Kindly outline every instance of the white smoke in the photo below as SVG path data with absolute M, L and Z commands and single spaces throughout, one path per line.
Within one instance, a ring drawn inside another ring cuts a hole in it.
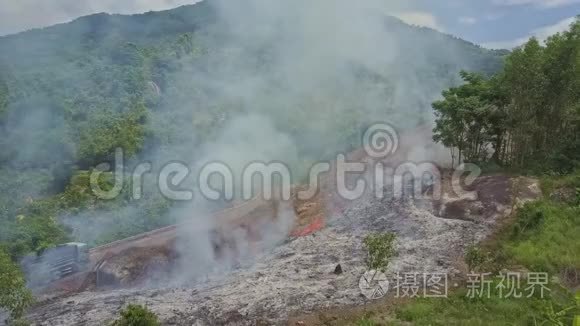
M 204 89 L 213 96 L 193 95 L 187 108 L 228 107 L 227 122 L 216 133 L 216 141 L 204 144 L 197 152 L 195 159 L 198 166 L 213 161 L 225 162 L 234 172 L 238 181 L 244 166 L 253 161 L 281 161 L 290 166 L 295 177 L 302 176 L 308 166 L 302 160 L 312 161 L 361 144 L 344 143 L 361 133 L 363 125 L 378 121 L 391 121 L 405 128 L 430 121 L 428 106 L 441 87 L 430 80 L 423 80 L 415 73 L 430 63 L 426 54 L 414 53 L 413 67 L 400 67 L 401 59 L 409 54 L 401 50 L 401 44 L 414 41 L 404 39 L 388 26 L 386 14 L 397 5 L 383 1 L 308 0 L 285 1 L 256 0 L 240 1 L 215 0 L 210 3 L 217 10 L 218 21 L 208 36 L 201 36 L 199 41 L 213 55 L 201 65 L 193 64 L 173 79 L 190 86 L 192 90 Z M 216 227 L 216 221 L 212 221 L 206 203 L 198 201 L 184 209 L 195 221 L 191 228 L 182 230 L 178 251 L 183 258 L 177 273 L 182 278 L 195 277 L 235 266 L 241 257 L 252 259 L 252 245 L 243 233 L 233 230 L 224 236 L 235 244 L 237 255 L 217 258 L 208 232 Z M 288 206 L 275 220 L 260 226 L 260 237 L 266 245 L 263 250 L 285 239 L 295 219 L 292 208 Z M 412 157 L 427 160 L 430 155 L 423 149 L 425 139 L 420 139 Z

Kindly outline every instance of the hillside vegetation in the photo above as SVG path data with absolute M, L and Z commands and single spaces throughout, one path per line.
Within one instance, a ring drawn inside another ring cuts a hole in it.
M 506 51 L 488 51 L 468 42 L 428 29 L 409 26 L 392 17 L 381 17 L 380 39 L 372 40 L 370 48 L 330 47 L 324 42 L 307 43 L 302 39 L 311 34 L 288 21 L 257 20 L 251 24 L 234 24 L 214 1 L 204 1 L 195 5 L 131 16 L 96 14 L 68 23 L 0 38 L 0 253 L 15 262 L 28 253 L 42 251 L 63 242 L 77 240 L 96 245 L 174 223 L 176 217 L 169 212 L 174 205 L 152 190 L 144 192 L 144 200 L 135 201 L 126 193 L 111 201 L 97 201 L 88 186 L 88 173 L 100 163 L 112 161 L 116 148 L 122 148 L 129 167 L 143 160 L 164 163 L 177 160 L 195 163 L 210 152 L 225 153 L 232 148 L 251 159 L 288 160 L 297 170 L 311 162 L 357 146 L 364 126 L 376 121 L 388 120 L 403 129 L 431 121 L 430 104 L 444 88 L 460 85 L 459 70 L 475 71 L 489 77 L 501 69 Z M 305 44 L 313 47 L 312 53 L 301 54 Z M 248 11 L 233 15 L 242 19 Z M 279 158 L 271 153 L 284 153 Z
M 57 218 L 62 214 L 125 204 L 91 202 L 91 192 L 83 189 L 87 179 L 74 174 L 111 160 L 117 147 L 123 148 L 127 158 L 137 160 L 150 157 L 150 153 L 171 153 L 171 160 L 191 160 L 202 145 L 215 140 L 229 122 L 239 116 L 255 113 L 268 116 L 279 130 L 295 139 L 301 160 L 308 161 L 356 145 L 363 125 L 376 117 L 366 118 L 367 108 L 357 109 L 356 99 L 345 99 L 352 94 L 343 90 L 349 85 L 332 85 L 325 89 L 310 90 L 311 94 L 291 94 L 294 103 L 279 103 L 275 97 L 286 90 L 283 79 L 276 81 L 277 58 L 268 43 L 276 41 L 268 38 L 256 44 L 237 39 L 221 22 L 208 0 L 198 4 L 168 11 L 129 16 L 99 14 L 78 19 L 70 23 L 0 38 L 0 173 L 2 192 L 0 199 L 0 222 L 3 226 L 0 241 L 14 245 L 14 239 L 25 239 L 10 251 L 14 258 L 30 250 L 40 250 L 65 239 L 67 231 L 58 232 Z M 391 42 L 402 49 L 390 66 L 379 72 L 369 71 L 353 62 L 344 73 L 358 82 L 363 95 L 371 90 L 384 103 L 371 109 L 384 117 L 397 113 L 398 119 L 409 126 L 429 119 L 428 103 L 442 88 L 456 83 L 458 70 L 467 69 L 489 74 L 498 70 L 502 63 L 501 53 L 488 51 L 469 43 L 431 30 L 407 26 L 393 18 L 384 17 L 385 29 L 397 36 Z M 235 65 L 237 72 L 269 77 L 268 93 L 260 92 L 251 101 L 211 83 L 224 79 L 222 65 Z M 399 97 L 396 83 L 406 83 L 405 75 L 420 79 L 422 97 Z M 138 208 L 144 217 L 148 210 L 161 211 L 166 203 L 160 200 Z M 130 232 L 139 232 L 164 223 L 144 220 L 131 222 L 136 226 L 143 224 Z M 39 231 L 24 237 L 13 232 L 25 223 L 22 229 Z M 419 66 L 411 64 L 415 60 L 427 62 Z M 43 232 L 53 235 L 51 239 L 41 236 Z M 321 128 L 320 119 L 324 119 L 325 128 Z

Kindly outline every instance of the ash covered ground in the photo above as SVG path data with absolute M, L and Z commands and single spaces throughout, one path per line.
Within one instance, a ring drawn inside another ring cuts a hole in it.
M 99 325 L 115 319 L 119 310 L 129 303 L 144 304 L 159 316 L 164 325 L 254 325 L 262 322 L 266 324 L 285 324 L 291 316 L 310 313 L 323 309 L 363 304 L 368 302 L 359 289 L 359 280 L 366 270 L 364 249 L 362 243 L 365 236 L 374 232 L 396 232 L 396 256 L 391 262 L 386 274 L 393 275 L 398 272 L 429 273 L 447 273 L 451 279 L 461 274 L 464 268 L 462 256 L 466 247 L 491 235 L 503 219 L 508 216 L 518 202 L 533 199 L 540 195 L 536 181 L 524 178 L 512 179 L 505 176 L 480 177 L 471 188 L 476 193 L 462 197 L 450 196 L 445 190 L 442 199 L 417 201 L 409 200 L 392 201 L 368 196 L 348 204 L 342 212 L 327 220 L 325 228 L 312 235 L 289 239 L 229 272 L 210 275 L 187 286 L 174 287 L 157 284 L 157 289 L 131 289 L 88 292 L 48 299 L 32 310 L 28 318 L 38 325 Z M 342 273 L 334 273 L 340 263 Z

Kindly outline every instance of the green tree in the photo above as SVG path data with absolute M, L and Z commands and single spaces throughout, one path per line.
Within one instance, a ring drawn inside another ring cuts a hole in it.
M 26 283 L 22 273 L 17 265 L 11 260 L 9 255 L 3 247 L 0 247 L 0 307 L 9 311 L 13 319 L 21 318 L 26 308 L 33 302 L 33 297 L 29 290 L 26 287 Z
M 544 45 L 533 38 L 507 56 L 503 71 L 489 79 L 474 73 L 461 72 L 464 84 L 443 92 L 443 100 L 433 103 L 436 119 L 433 139 L 460 153 L 458 160 L 477 161 L 492 160 L 502 165 L 520 169 L 566 173 L 570 172 L 580 165 L 580 20 L 576 20 L 567 31 L 551 36 Z
M 17 259 L 29 253 L 33 252 L 40 253 L 44 250 L 69 241 L 67 231 L 56 219 L 52 217 L 33 215 L 18 215 L 16 219 L 15 223 L 11 224 L 11 232 L 7 240 L 6 246 L 12 258 Z M 52 209 L 48 208 L 44 205 L 34 208 L 36 209 L 43 210 L 44 214 L 48 214 Z
M 145 124 L 147 116 L 147 111 L 144 104 L 140 103 L 133 106 L 127 113 L 121 114 L 100 114 L 89 119 L 86 123 L 87 128 L 79 131 L 78 150 L 78 160 L 81 166 L 87 168 L 112 159 L 116 148 L 122 148 L 124 152 L 125 157 L 131 157 L 140 151 L 143 145 L 145 134 Z
M 517 167 L 522 167 L 530 161 L 535 151 L 540 150 L 540 143 L 545 141 L 545 125 L 542 120 L 542 112 L 546 80 L 543 71 L 543 54 L 544 50 L 537 39 L 533 38 L 523 46 L 517 49 L 507 58 L 503 78 L 509 93 L 510 100 L 509 115 L 516 123 L 512 125 L 510 132 L 511 141 L 508 148 L 510 155 L 510 164 Z
M 496 153 L 501 151 L 500 139 L 502 139 L 504 131 L 501 122 L 504 113 L 503 109 L 494 102 L 495 96 L 491 82 L 479 74 L 462 71 L 460 74 L 465 83 L 458 87 L 454 87 L 442 92 L 443 100 L 437 101 L 432 104 L 436 118 L 434 132 L 434 140 L 450 148 L 458 150 L 457 162 L 459 163 L 463 160 L 477 162 L 488 159 L 492 148 Z M 453 151 L 452 158 L 455 162 L 455 156 Z

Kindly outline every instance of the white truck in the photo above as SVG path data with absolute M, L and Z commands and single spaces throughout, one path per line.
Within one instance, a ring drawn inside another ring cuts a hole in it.
M 71 242 L 54 247 L 46 250 L 40 255 L 29 255 L 22 260 L 22 266 L 27 278 L 29 286 L 34 287 L 41 287 L 55 281 L 76 273 L 87 269 L 89 261 L 88 248 L 85 243 Z

